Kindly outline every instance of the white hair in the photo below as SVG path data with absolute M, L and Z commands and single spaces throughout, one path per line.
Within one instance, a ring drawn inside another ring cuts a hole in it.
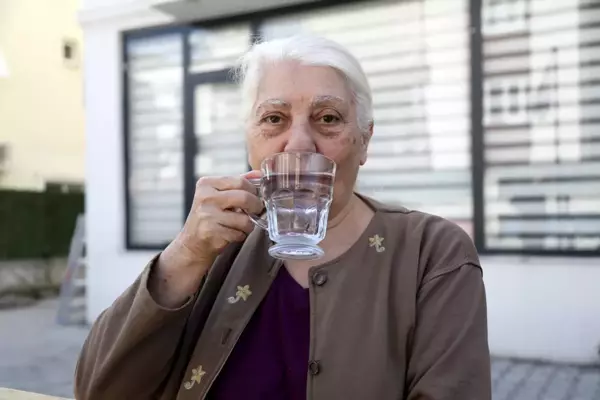
M 345 48 L 337 42 L 320 37 L 305 34 L 256 43 L 239 61 L 236 71 L 236 77 L 241 84 L 242 94 L 242 103 L 245 119 L 249 118 L 257 96 L 258 87 L 261 79 L 265 64 L 291 60 L 297 61 L 303 65 L 329 67 L 334 68 L 344 77 L 353 95 L 356 106 L 357 124 L 362 133 L 367 133 L 373 121 L 372 94 L 367 78 L 358 60 Z

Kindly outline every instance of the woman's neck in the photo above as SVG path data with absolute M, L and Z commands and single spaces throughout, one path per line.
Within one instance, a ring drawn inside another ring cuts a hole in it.
M 355 194 L 351 194 L 347 202 L 328 220 L 327 227 L 327 233 L 334 229 L 348 219 L 349 215 L 354 213 L 357 206 L 357 201 L 361 201 Z
M 328 223 L 326 238 L 320 244 L 327 253 L 327 247 L 331 246 L 336 247 L 343 244 L 349 244 L 348 248 L 359 238 L 367 227 L 374 214 L 373 210 L 359 197 L 354 193 L 346 204 Z

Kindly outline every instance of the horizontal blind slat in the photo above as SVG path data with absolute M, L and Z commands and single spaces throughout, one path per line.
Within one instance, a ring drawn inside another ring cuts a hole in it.
M 484 127 L 485 161 L 484 184 L 486 246 L 493 249 L 512 250 L 596 250 L 600 248 L 600 133 L 597 129 L 600 125 L 600 9 L 596 1 L 551 2 L 532 0 L 527 10 L 511 6 L 507 0 L 484 4 L 484 80 L 485 106 Z
M 183 62 L 182 40 L 178 33 L 169 35 L 138 39 L 130 39 L 127 43 L 129 104 L 128 126 L 129 192 L 129 237 L 133 245 L 162 245 L 169 242 L 181 228 L 184 204 L 183 197 L 182 145 L 183 139 L 182 90 Z
M 188 43 L 190 47 L 190 72 L 198 73 L 226 69 L 230 68 L 235 65 L 237 60 L 248 48 L 250 42 L 251 30 L 249 23 L 244 23 L 211 29 L 196 28 L 190 33 Z

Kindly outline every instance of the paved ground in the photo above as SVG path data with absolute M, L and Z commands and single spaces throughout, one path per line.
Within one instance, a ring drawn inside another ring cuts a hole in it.
M 67 327 L 62 327 L 55 324 L 57 300 L 47 300 L 39 303 L 34 306 L 18 309 L 0 310 L 0 387 L 7 387 L 52 395 L 73 398 L 73 372 L 78 354 L 87 334 L 87 328 Z
M 493 400 L 600 400 L 600 368 L 565 366 L 567 365 L 554 365 L 545 363 L 521 362 L 496 359 L 492 365 L 493 391 Z
M 72 377 L 78 353 L 87 333 L 87 328 L 59 327 L 54 322 L 57 304 L 56 300 L 48 300 L 31 307 L 14 310 L 0 310 L 0 387 L 7 387 L 72 398 Z M 496 359 L 493 363 L 492 370 L 494 393 L 493 400 L 600 400 L 600 369 Z

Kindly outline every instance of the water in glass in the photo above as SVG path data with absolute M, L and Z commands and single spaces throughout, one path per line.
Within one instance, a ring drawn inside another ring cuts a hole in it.
M 314 246 L 324 239 L 326 232 L 329 209 L 332 199 L 334 174 L 330 172 L 307 172 L 298 174 L 274 173 L 262 178 L 262 194 L 267 210 L 268 229 L 271 240 L 288 248 L 288 255 L 302 257 L 303 247 Z M 290 244 L 297 249 L 289 248 Z

